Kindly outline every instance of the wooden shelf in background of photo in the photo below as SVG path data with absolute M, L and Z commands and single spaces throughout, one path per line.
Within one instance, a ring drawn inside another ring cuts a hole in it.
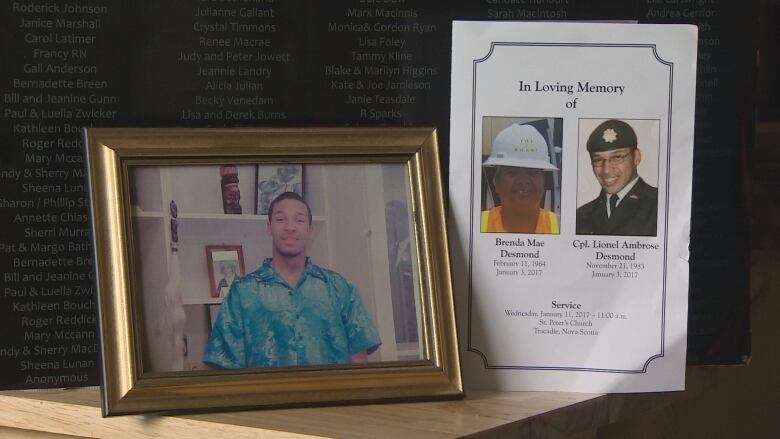
M 220 297 L 209 297 L 207 298 L 184 298 L 182 301 L 183 305 L 220 305 L 224 299 Z

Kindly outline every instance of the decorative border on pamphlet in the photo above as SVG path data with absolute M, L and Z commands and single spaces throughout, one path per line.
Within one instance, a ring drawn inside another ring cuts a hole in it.
M 653 360 L 664 357 L 665 347 L 668 253 L 669 204 L 671 152 L 672 114 L 672 105 L 674 74 L 674 66 L 672 62 L 665 61 L 658 55 L 655 44 L 594 44 L 586 43 L 492 42 L 489 52 L 483 57 L 473 60 L 471 150 L 471 159 L 469 227 L 468 312 L 467 350 L 481 356 L 485 369 L 547 370 L 598 372 L 634 374 L 646 373 L 649 365 Z M 666 148 L 666 197 L 664 201 L 666 208 L 664 214 L 664 247 L 661 319 L 660 352 L 649 357 L 641 369 L 588 368 L 565 366 L 491 365 L 485 354 L 472 345 L 471 327 L 472 323 L 473 264 L 474 210 L 475 183 L 473 170 L 475 165 L 476 131 L 477 116 L 476 112 L 477 70 L 478 64 L 483 62 L 490 58 L 496 46 L 532 46 L 555 47 L 610 48 L 650 49 L 658 62 L 669 67 L 668 118 Z

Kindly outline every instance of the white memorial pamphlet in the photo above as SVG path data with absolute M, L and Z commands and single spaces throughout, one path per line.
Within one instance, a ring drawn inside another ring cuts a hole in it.
M 696 26 L 613 23 L 453 22 L 453 46 L 450 163 L 450 231 L 462 363 L 467 389 L 599 392 L 640 392 L 684 390 L 687 328 L 688 264 L 697 48 Z

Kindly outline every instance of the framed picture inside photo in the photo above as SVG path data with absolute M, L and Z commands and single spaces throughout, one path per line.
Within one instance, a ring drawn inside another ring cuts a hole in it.
M 255 213 L 259 215 L 267 215 L 271 201 L 279 195 L 285 192 L 293 192 L 303 196 L 303 164 L 287 164 L 261 165 L 257 165 L 256 206 Z
M 245 274 L 242 246 L 238 245 L 212 245 L 206 247 L 206 251 L 209 274 L 210 289 L 212 296 L 222 298 L 226 297 L 229 290 L 234 280 Z
M 460 397 L 463 393 L 458 357 L 436 133 L 432 128 L 324 129 L 101 129 L 86 129 L 103 351 L 103 414 L 110 415 L 182 409 L 211 409 Z M 234 166 L 240 192 L 249 193 L 271 170 L 304 175 L 308 181 L 274 196 L 265 213 L 224 214 L 218 179 L 223 166 Z

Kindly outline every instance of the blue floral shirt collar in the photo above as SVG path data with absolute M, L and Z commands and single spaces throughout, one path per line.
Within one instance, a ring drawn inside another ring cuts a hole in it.
M 259 282 L 268 282 L 274 280 L 283 283 L 287 283 L 280 274 L 273 269 L 271 265 L 272 258 L 266 258 L 258 269 L 248 275 Z M 327 277 L 320 267 L 311 262 L 311 258 L 307 256 L 304 269 L 299 280 L 299 284 L 307 278 L 309 274 L 322 280 L 327 280 Z

